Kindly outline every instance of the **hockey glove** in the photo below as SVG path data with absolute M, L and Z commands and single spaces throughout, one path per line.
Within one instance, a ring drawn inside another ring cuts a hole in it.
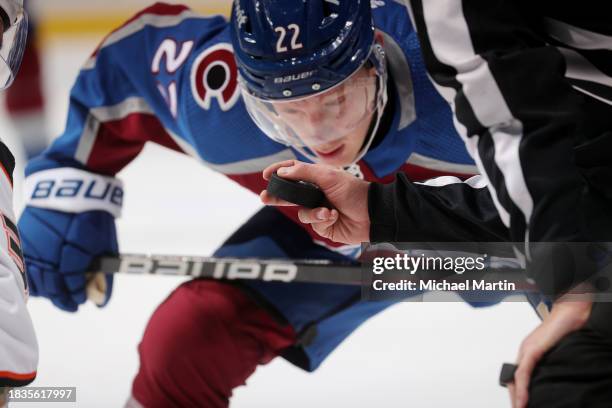
M 116 179 L 70 168 L 61 168 L 34 173 L 26 179 L 26 191 L 28 203 L 21 216 L 18 225 L 20 231 L 31 295 L 48 297 L 57 307 L 67 311 L 76 311 L 79 305 L 87 300 L 86 290 L 88 279 L 86 274 L 93 259 L 99 256 L 118 254 L 118 248 L 115 224 L 115 216 L 119 216 L 123 192 L 121 183 Z M 105 275 L 105 296 L 100 305 L 105 305 L 110 297 L 112 289 L 112 275 Z

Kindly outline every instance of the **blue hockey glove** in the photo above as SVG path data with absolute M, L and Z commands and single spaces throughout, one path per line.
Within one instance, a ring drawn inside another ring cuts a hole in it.
M 64 310 L 74 312 L 87 298 L 88 269 L 92 261 L 98 256 L 118 254 L 115 218 L 120 212 L 123 190 L 119 180 L 76 169 L 62 168 L 34 173 L 26 179 L 25 190 L 29 201 L 18 223 L 30 286 L 30 294 L 49 298 L 56 306 Z M 98 304 L 103 305 L 107 303 L 112 291 L 112 275 L 106 275 L 104 299 Z
M 26 207 L 18 223 L 30 286 L 30 295 L 47 297 L 58 307 L 67 311 L 76 311 L 79 305 L 87 300 L 86 291 L 88 267 L 96 256 L 118 254 L 118 248 L 114 216 L 104 211 L 91 211 L 75 214 L 31 207 Z M 110 297 L 112 289 L 113 275 L 106 274 L 106 302 Z

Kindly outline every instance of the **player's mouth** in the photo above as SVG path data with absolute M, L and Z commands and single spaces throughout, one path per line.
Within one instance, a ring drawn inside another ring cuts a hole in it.
M 315 153 L 319 156 L 327 159 L 335 157 L 339 155 L 343 150 L 345 145 L 343 144 L 338 145 L 340 146 L 330 149 L 332 150 L 328 149 L 325 151 L 314 149 Z

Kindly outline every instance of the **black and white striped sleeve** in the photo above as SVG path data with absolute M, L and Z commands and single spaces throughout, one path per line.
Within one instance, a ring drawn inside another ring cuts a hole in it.
M 549 20 L 541 4 L 535 5 L 519 0 L 410 0 L 411 15 L 417 28 L 428 71 L 439 90 L 453 107 L 457 129 L 487 183 L 491 197 L 504 224 L 509 228 L 511 240 L 517 242 L 562 242 L 602 240 L 585 221 L 585 213 L 589 212 L 588 218 L 597 219 L 596 206 L 584 207 L 590 193 L 584 174 L 576 164 L 575 145 L 582 140 L 594 140 L 611 128 L 612 107 L 576 88 L 568 76 L 567 54 L 577 54 L 556 44 L 546 31 Z M 569 288 L 552 283 L 574 281 L 551 276 L 535 276 L 537 284 L 556 294 Z M 611 218 L 603 210 L 600 219 Z

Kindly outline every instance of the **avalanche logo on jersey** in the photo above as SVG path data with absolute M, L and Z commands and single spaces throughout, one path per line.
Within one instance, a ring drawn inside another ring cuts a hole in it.
M 192 93 L 199 106 L 206 110 L 211 109 L 211 99 L 216 99 L 221 110 L 227 111 L 233 107 L 240 97 L 240 92 L 238 86 L 238 73 L 232 46 L 228 43 L 219 43 L 204 50 L 196 59 L 192 67 L 191 78 Z

